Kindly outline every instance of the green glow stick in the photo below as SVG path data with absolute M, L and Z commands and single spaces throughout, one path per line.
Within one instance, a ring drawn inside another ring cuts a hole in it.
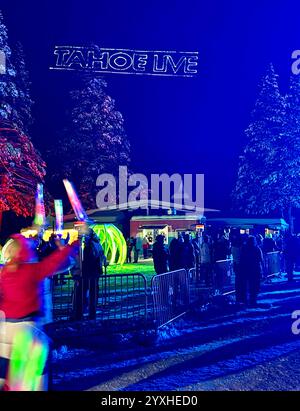
M 48 345 L 46 342 L 46 337 L 38 338 L 34 335 L 32 329 L 25 328 L 16 334 L 13 343 L 13 347 L 9 366 L 8 377 L 8 384 L 11 390 L 20 391 L 34 391 L 38 388 L 40 381 L 48 355 Z

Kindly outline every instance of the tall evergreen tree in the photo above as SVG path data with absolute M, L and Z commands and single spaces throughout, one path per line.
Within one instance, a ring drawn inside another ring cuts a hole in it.
M 282 211 L 288 201 L 287 194 L 283 189 L 285 185 L 284 179 L 282 175 L 283 167 L 283 154 L 286 150 L 285 143 L 286 107 L 285 100 L 280 93 L 278 83 L 278 77 L 274 70 L 272 63 L 268 68 L 266 74 L 260 83 L 258 97 L 252 115 L 252 120 L 245 132 L 247 138 L 247 142 L 240 159 L 237 181 L 233 193 L 234 207 L 249 214 L 268 214 L 274 210 L 278 210 Z
M 116 110 L 114 101 L 106 92 L 107 83 L 101 78 L 86 77 L 81 80 L 81 87 L 70 92 L 71 108 L 68 124 L 55 150 L 52 150 L 49 160 L 52 166 L 54 181 L 58 181 L 66 177 L 74 182 L 78 190 L 83 203 L 88 208 L 96 208 L 96 179 L 100 173 L 117 173 L 119 165 L 128 165 L 130 146 L 124 130 L 124 122 L 122 114 Z M 56 166 L 59 161 L 59 170 Z
M 34 197 L 38 183 L 42 182 L 45 175 L 45 164 L 31 142 L 28 136 L 19 129 L 13 127 L 11 122 L 0 121 L 0 215 L 4 211 L 14 211 L 17 215 L 28 216 L 33 215 L 34 209 Z
M 45 165 L 38 152 L 34 147 L 27 133 L 28 126 L 31 120 L 30 108 L 31 106 L 31 101 L 29 93 L 29 85 L 23 57 L 19 56 L 15 60 L 20 71 L 20 76 L 13 63 L 12 52 L 8 42 L 7 30 L 0 11 L 0 50 L 4 51 L 6 58 L 6 72 L 0 75 L 0 223 L 3 211 L 11 210 L 18 214 L 25 216 L 32 215 L 34 202 L 34 197 L 37 183 L 42 182 L 45 174 Z
M 1 10 L 0 11 L 0 49 L 5 55 L 5 66 L 6 68 L 5 73 L 0 75 L 0 119 L 13 120 L 16 116 L 15 110 L 13 104 L 14 99 L 18 98 L 18 92 L 16 84 L 15 85 L 16 72 L 15 68 L 12 62 L 11 53 L 12 55 L 11 49 L 8 43 L 8 35 Z
M 13 49 L 12 56 L 12 60 L 16 71 L 16 75 L 15 82 L 18 92 L 18 97 L 14 99 L 14 104 L 16 108 L 17 116 L 15 120 L 19 127 L 21 129 L 25 132 L 29 132 L 28 128 L 32 125 L 33 121 L 32 114 L 32 107 L 34 103 L 31 97 L 31 84 L 28 71 L 26 65 L 24 52 L 22 44 L 18 41 Z
M 284 144 L 282 144 L 281 157 L 281 168 L 282 184 L 280 188 L 282 189 L 281 196 L 282 205 L 281 206 L 283 210 L 287 210 L 288 217 L 291 223 L 293 222 L 292 213 L 292 208 L 300 208 L 300 80 L 299 76 L 292 75 L 290 79 L 290 84 L 289 91 L 286 97 L 286 121 L 284 137 Z

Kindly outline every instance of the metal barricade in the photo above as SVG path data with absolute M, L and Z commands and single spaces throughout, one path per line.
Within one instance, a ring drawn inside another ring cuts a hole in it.
M 154 315 L 156 327 L 160 327 L 174 320 L 180 316 L 186 313 L 189 308 L 190 297 L 189 286 L 189 273 L 184 269 L 174 271 L 156 275 L 152 279 L 151 284 L 154 308 Z
M 98 280 L 77 278 L 65 278 L 63 282 L 53 282 L 52 291 L 53 315 L 54 321 L 75 319 L 79 320 L 88 316 L 89 312 L 90 296 L 91 289 L 95 294 L 95 298 L 94 302 L 95 306 L 96 319 L 101 321 L 114 320 L 138 320 L 143 319 L 147 320 L 148 312 L 148 294 L 147 283 L 145 275 L 139 274 L 125 274 L 103 275 Z
M 99 289 L 97 309 L 97 317 L 101 320 L 106 320 L 135 319 L 133 320 L 143 319 L 147 320 L 148 312 L 148 297 L 147 282 L 145 276 L 141 274 L 117 274 L 113 275 L 105 275 L 100 277 L 99 282 Z
M 231 259 L 227 259 L 223 260 L 220 260 L 216 261 L 215 266 L 214 284 L 214 288 L 219 292 L 222 293 L 226 291 L 230 291 L 234 286 L 234 281 L 233 260 Z
M 265 254 L 264 257 L 264 263 L 265 275 L 266 277 L 276 275 L 281 273 L 281 261 L 282 255 L 280 251 L 276 251 L 274 252 L 270 252 Z
M 54 321 L 63 320 L 68 320 L 71 318 L 73 309 L 73 299 L 74 285 L 74 281 L 72 277 L 66 277 L 63 279 L 59 279 L 59 275 L 55 275 L 51 280 L 52 282 L 51 286 L 52 292 L 52 303 L 53 317 Z
M 189 269 L 188 273 L 189 283 L 192 284 L 196 284 L 198 280 L 198 276 L 197 273 L 196 268 L 193 268 Z
M 212 287 L 208 286 L 205 282 L 206 281 L 201 281 L 201 268 L 199 269 L 197 274 L 196 268 L 192 268 L 188 270 L 189 288 L 189 300 L 191 305 L 203 305 L 209 301 L 210 296 L 212 292 Z

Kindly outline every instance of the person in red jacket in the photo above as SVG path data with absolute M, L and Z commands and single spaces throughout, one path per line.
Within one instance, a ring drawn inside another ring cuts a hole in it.
M 38 380 L 33 383 L 30 381 L 25 382 L 25 385 L 20 384 L 16 387 L 15 383 L 10 382 L 9 370 L 11 369 L 10 364 L 11 357 L 16 350 L 14 350 L 14 341 L 21 340 L 19 336 L 26 335 L 33 336 L 34 341 L 44 346 L 46 338 L 39 326 L 39 319 L 41 315 L 42 302 L 41 301 L 41 283 L 47 277 L 52 275 L 67 265 L 70 257 L 75 257 L 78 253 L 79 246 L 78 241 L 71 246 L 62 246 L 58 243 L 58 249 L 53 253 L 41 261 L 38 261 L 33 241 L 25 238 L 21 235 L 14 235 L 6 248 L 4 257 L 6 262 L 0 273 L 0 309 L 1 317 L 6 320 L 0 323 L 0 389 L 12 390 L 15 389 L 35 389 L 39 390 L 44 389 L 46 385 L 45 370 L 42 371 L 42 375 L 36 376 Z M 30 361 L 30 357 L 25 360 Z M 17 369 L 21 370 L 22 366 Z

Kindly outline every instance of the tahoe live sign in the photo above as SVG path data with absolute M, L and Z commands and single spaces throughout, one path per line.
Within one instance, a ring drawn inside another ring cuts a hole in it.
M 104 73 L 110 73 L 131 74 L 165 76 L 194 77 L 197 73 L 198 63 L 198 52 L 176 51 L 147 51 L 124 49 L 120 49 L 100 48 L 96 46 L 87 47 L 75 46 L 55 46 L 54 51 L 54 64 L 49 68 L 55 70 L 80 70 Z

